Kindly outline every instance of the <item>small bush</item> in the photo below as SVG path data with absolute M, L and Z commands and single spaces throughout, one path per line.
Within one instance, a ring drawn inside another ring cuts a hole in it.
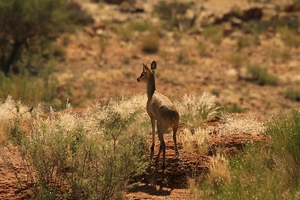
M 198 50 L 200 54 L 200 56 L 205 57 L 212 57 L 212 55 L 208 52 L 207 47 L 207 45 L 205 43 L 201 42 L 199 42 L 198 45 Z
M 141 32 L 145 32 L 145 31 L 150 29 L 151 25 L 149 25 L 146 21 L 146 23 L 142 21 L 138 20 L 133 20 L 135 21 L 131 21 L 129 24 L 125 24 L 123 25 L 118 27 L 116 31 L 119 36 L 123 41 L 128 42 L 134 40 L 134 32 L 136 31 Z M 152 28 L 154 28 L 153 26 Z
M 29 120 L 33 117 L 37 117 L 37 115 L 41 113 L 41 108 L 39 104 L 31 108 L 28 107 L 24 105 L 19 101 L 13 100 L 12 96 L 8 96 L 2 103 L 0 100 L 0 120 L 1 124 L 0 133 L 0 143 L 4 143 L 11 142 L 16 145 L 22 145 L 24 140 L 25 134 L 25 130 L 28 131 L 28 129 L 27 125 Z
M 71 35 L 66 33 L 64 34 L 62 34 L 61 39 L 62 44 L 65 48 L 66 47 L 72 42 Z
M 241 113 L 245 112 L 243 108 L 240 107 L 235 103 L 233 104 L 229 107 L 226 107 L 225 110 L 230 113 Z
M 239 51 L 243 49 L 243 48 L 250 47 L 250 46 L 255 44 L 257 41 L 256 42 L 257 38 L 257 37 L 250 35 L 243 35 L 242 37 L 238 38 L 237 43 L 237 50 Z
M 121 26 L 116 29 L 118 30 L 116 30 L 118 35 L 121 39 L 122 40 L 126 42 L 128 42 L 132 40 L 133 36 L 133 31 L 127 27 L 125 26 Z
M 65 48 L 65 47 L 62 46 L 57 44 L 53 44 L 52 47 L 51 51 L 52 51 L 53 56 L 61 60 L 65 60 L 67 53 L 67 52 Z
M 159 36 L 158 36 L 154 34 L 152 34 L 144 36 L 141 40 L 142 46 L 142 51 L 144 51 L 144 52 L 152 54 L 158 52 L 159 48 Z
M 285 97 L 285 98 L 295 101 L 300 101 L 300 90 L 295 89 L 290 87 L 291 88 L 289 88 L 285 91 L 283 93 Z
M 289 51 L 284 51 L 280 53 L 280 56 L 283 63 L 285 63 L 292 58 L 292 56 Z
M 283 26 L 285 27 L 281 27 L 277 28 L 277 30 L 281 35 L 281 37 L 284 42 L 287 46 L 292 47 L 298 48 L 300 45 L 300 38 L 299 34 L 295 31 L 291 29 L 287 26 Z
M 204 28 L 202 33 L 204 37 L 211 40 L 211 42 L 212 42 L 217 45 L 221 44 L 221 43 L 223 39 L 223 27 L 221 26 L 209 26 Z
M 248 58 L 243 55 L 235 53 L 233 53 L 226 58 L 229 63 L 234 67 L 237 72 L 238 79 L 242 79 L 242 77 L 241 70 L 244 64 L 247 60 L 247 59 Z
M 281 51 L 276 50 L 272 50 L 268 52 L 268 53 L 271 58 L 273 62 L 280 62 L 285 63 L 292 58 L 292 56 L 289 51 L 285 50 Z
M 278 78 L 275 76 L 268 73 L 267 69 L 259 67 L 261 66 L 259 65 L 250 65 L 248 68 L 248 72 L 251 76 L 253 81 L 254 81 L 259 85 L 264 86 L 262 85 L 267 85 L 276 86 L 278 83 Z
M 146 141 L 143 135 L 139 133 L 139 126 L 137 116 L 137 112 L 141 112 L 140 105 L 141 98 L 137 100 L 134 98 L 128 100 L 112 101 L 107 104 L 102 106 L 97 104 L 87 110 L 81 118 L 72 113 L 72 109 L 68 103 L 67 108 L 63 113 L 56 113 L 50 109 L 51 116 L 47 119 L 43 119 L 37 118 L 33 123 L 33 128 L 31 134 L 20 148 L 24 159 L 28 165 L 33 169 L 34 173 L 29 174 L 34 182 L 33 189 L 34 197 L 39 198 L 52 194 L 53 198 L 76 199 L 109 199 L 122 198 L 122 193 L 127 187 L 133 178 L 143 173 L 148 163 L 145 154 L 147 148 Z M 131 111 L 126 106 L 135 109 Z M 139 117 L 144 116 L 139 113 Z
M 158 15 L 160 19 L 164 20 L 166 22 L 165 25 L 166 28 L 171 30 L 174 27 L 181 31 L 190 28 L 195 25 L 194 24 L 196 19 L 199 14 L 196 11 L 194 16 L 190 18 L 186 16 L 188 9 L 192 7 L 194 3 L 190 2 L 181 2 L 177 1 L 173 2 L 159 1 L 154 7 L 154 14 Z
M 131 21 L 128 26 L 129 28 L 130 29 L 134 31 L 145 32 L 143 31 L 149 30 L 150 26 L 147 22 L 139 20 L 134 20 L 136 21 Z
M 240 75 L 240 69 L 247 60 L 248 59 L 244 56 L 236 53 L 235 53 L 231 54 L 231 55 L 227 57 L 227 61 L 232 64 L 232 65 L 236 70 L 237 68 L 237 70 Z

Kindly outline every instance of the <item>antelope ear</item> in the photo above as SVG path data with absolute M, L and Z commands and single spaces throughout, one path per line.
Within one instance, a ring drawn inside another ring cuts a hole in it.
M 146 71 L 150 71 L 148 67 L 148 66 L 143 63 L 142 62 L 143 66 L 143 71 L 145 72 Z
M 152 61 L 151 66 L 151 70 L 153 70 L 154 71 L 157 67 L 156 61 Z

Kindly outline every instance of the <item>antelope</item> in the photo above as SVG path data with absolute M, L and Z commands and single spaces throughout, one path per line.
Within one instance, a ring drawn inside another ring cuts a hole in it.
M 151 120 L 152 130 L 151 160 L 154 153 L 154 148 L 155 142 L 154 138 L 155 134 L 155 123 L 157 120 L 157 131 L 158 137 L 160 141 L 160 147 L 158 155 L 158 160 L 162 149 L 163 153 L 163 160 L 162 169 L 165 169 L 165 144 L 163 134 L 167 132 L 169 128 L 173 128 L 173 139 L 175 148 L 175 152 L 177 159 L 179 156 L 176 140 L 176 135 L 179 123 L 179 114 L 174 104 L 170 100 L 169 98 L 160 93 L 156 91 L 155 78 L 155 71 L 157 66 L 156 61 L 152 61 L 151 65 L 151 69 L 147 68 L 149 67 L 143 63 L 143 70 L 140 76 L 137 80 L 139 82 L 145 82 L 147 87 L 147 98 L 146 109 L 149 116 Z

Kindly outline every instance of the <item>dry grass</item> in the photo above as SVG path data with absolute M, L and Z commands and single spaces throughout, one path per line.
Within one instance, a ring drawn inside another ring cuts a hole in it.
M 222 116 L 221 120 L 223 125 L 220 130 L 221 135 L 239 134 L 243 134 L 258 135 L 265 133 L 266 129 L 265 124 L 261 122 L 258 121 L 255 114 L 250 112 L 250 113 L 239 115 L 226 115 Z
M 230 183 L 231 181 L 231 174 L 229 170 L 229 161 L 223 156 L 219 154 L 218 154 L 212 158 L 212 161 L 210 167 L 210 171 L 208 177 L 208 182 L 216 189 Z
M 207 142 L 208 142 L 210 130 L 205 130 L 200 128 L 196 128 L 193 132 L 193 133 L 188 129 L 184 129 L 183 132 L 184 135 L 183 140 L 183 145 L 186 150 L 191 152 L 195 152 L 195 151 L 201 155 L 207 155 L 209 148 L 207 147 L 209 147 Z
M 197 127 L 201 121 L 202 120 L 217 115 L 219 111 L 220 106 L 219 108 L 216 104 L 216 96 L 213 96 L 207 93 L 203 93 L 202 95 L 184 95 L 184 96 L 181 102 L 176 103 L 176 106 L 181 116 L 181 121 L 185 123 L 187 123 L 188 127 L 190 126 Z

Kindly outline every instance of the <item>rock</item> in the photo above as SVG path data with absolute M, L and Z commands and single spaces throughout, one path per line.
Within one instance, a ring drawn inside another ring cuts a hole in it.
M 96 35 L 95 34 L 94 30 L 90 27 L 85 27 L 83 30 L 83 32 L 92 37 Z
M 223 14 L 224 15 L 220 17 L 215 19 L 214 24 L 220 24 L 226 22 L 235 22 L 237 23 L 235 24 L 240 26 L 243 21 L 247 21 L 252 20 L 254 19 L 259 20 L 261 19 L 263 15 L 263 11 L 262 8 L 254 7 L 252 7 L 252 8 L 241 11 L 239 9 L 231 10 L 230 12 Z
M 300 11 L 300 4 L 296 3 L 291 3 L 293 4 L 287 5 L 285 6 L 284 9 L 285 12 L 296 12 Z
M 102 23 L 96 23 L 94 24 L 93 24 L 91 28 L 96 32 L 97 30 L 102 29 L 100 30 L 105 30 L 106 29 L 106 25 Z
M 103 0 L 107 3 L 112 4 L 120 4 L 125 1 L 123 0 Z
M 233 28 L 231 23 L 227 22 L 225 22 L 224 25 L 223 34 L 225 37 L 228 36 L 234 32 L 234 28 Z
M 131 3 L 126 1 L 125 1 L 121 3 L 119 7 L 119 9 L 121 12 L 132 13 L 143 13 L 144 11 L 143 5 L 141 4 L 136 3 L 136 2 Z
M 230 24 L 231 22 L 232 27 L 241 27 L 242 25 L 242 20 L 236 17 L 234 17 L 230 19 Z
M 271 38 L 274 37 L 276 32 L 275 31 L 273 27 L 268 27 L 268 28 L 265 34 L 267 38 Z
M 106 28 L 106 25 L 102 23 L 97 23 L 93 24 L 93 25 L 89 27 L 85 27 L 83 30 L 84 32 L 92 37 L 96 35 L 103 35 Z
M 251 8 L 247 10 L 243 11 L 243 21 L 247 21 L 252 20 L 254 19 L 259 20 L 261 19 L 263 15 L 263 11 L 262 8 L 254 7 Z

